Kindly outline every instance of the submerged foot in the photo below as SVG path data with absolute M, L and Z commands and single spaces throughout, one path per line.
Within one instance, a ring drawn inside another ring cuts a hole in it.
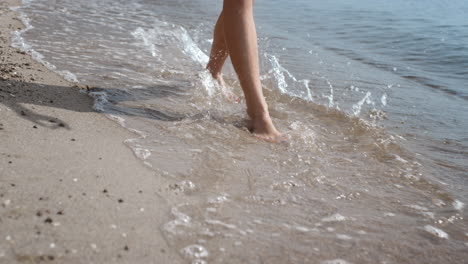
M 287 141 L 287 137 L 279 132 L 274 126 L 272 121 L 269 115 L 265 115 L 260 117 L 250 119 L 248 124 L 248 128 L 255 137 L 264 141 L 272 143 L 279 143 Z

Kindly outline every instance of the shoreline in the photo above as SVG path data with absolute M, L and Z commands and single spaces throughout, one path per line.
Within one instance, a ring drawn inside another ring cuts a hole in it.
M 169 207 L 163 185 L 167 181 L 145 166 L 123 142 L 134 135 L 92 108 L 93 99 L 35 60 L 28 54 L 11 47 L 11 32 L 25 27 L 10 7 L 20 5 L 20 1 L 8 0 L 0 3 L 0 136 L 0 176 L 0 263 L 34 263 L 45 262 L 68 263 L 148 263 L 156 261 L 163 263 L 181 263 L 180 255 L 169 246 L 158 228 L 170 220 Z

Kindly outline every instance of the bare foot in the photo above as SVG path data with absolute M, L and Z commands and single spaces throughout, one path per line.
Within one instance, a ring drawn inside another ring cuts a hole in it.
M 267 114 L 257 118 L 253 118 L 249 121 L 248 128 L 256 138 L 272 143 L 279 143 L 287 141 L 287 137 L 279 132 L 274 126 L 270 116 Z

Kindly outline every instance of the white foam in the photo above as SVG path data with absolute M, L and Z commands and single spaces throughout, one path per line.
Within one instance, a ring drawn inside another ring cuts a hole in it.
M 338 213 L 336 213 L 332 215 L 324 218 L 321 220 L 324 222 L 338 222 L 347 220 L 347 217 L 343 216 Z
M 310 231 L 309 228 L 308 228 L 304 226 L 294 226 L 294 227 L 297 231 L 304 232 L 308 232 Z
M 402 163 L 408 163 L 408 161 L 402 158 L 398 155 L 394 154 L 393 156 L 394 156 L 396 160 Z
M 18 17 L 25 26 L 25 28 L 21 30 L 17 30 L 12 32 L 12 41 L 11 46 L 18 49 L 31 55 L 32 58 L 42 64 L 50 70 L 55 72 L 61 76 L 66 80 L 72 82 L 78 82 L 77 76 L 68 71 L 64 70 L 57 70 L 56 66 L 50 63 L 44 59 L 44 56 L 35 50 L 34 50 L 32 46 L 26 42 L 22 36 L 25 32 L 30 30 L 34 28 L 30 23 L 29 19 L 25 13 L 20 12 Z M 29 2 L 23 0 L 23 4 L 28 4 Z M 18 7 L 11 9 L 17 11 L 18 11 Z
M 133 148 L 133 150 L 136 156 L 141 159 L 144 160 L 145 160 L 151 156 L 151 151 L 147 149 L 141 148 Z
M 338 239 L 345 240 L 351 240 L 352 238 L 351 236 L 344 234 L 338 234 L 336 235 Z
M 215 197 L 209 199 L 208 202 L 211 203 L 222 203 L 228 200 L 228 195 L 226 194 L 225 194 Z
M 381 102 L 383 106 L 386 106 L 387 104 L 387 94 L 383 94 L 381 98 Z
M 153 57 L 159 58 L 161 56 L 157 47 L 159 46 L 168 45 L 168 43 L 163 43 L 164 40 L 172 42 L 171 44 L 179 46 L 183 53 L 191 58 L 191 59 L 204 67 L 208 62 L 209 58 L 198 46 L 192 39 L 187 31 L 184 27 L 172 24 L 166 22 L 156 21 L 154 28 L 146 30 L 140 27 L 136 28 L 132 33 L 134 37 L 142 42 L 143 46 L 148 49 Z
M 174 207 L 171 209 L 171 213 L 177 218 L 169 222 L 164 225 L 164 229 L 169 232 L 173 234 L 183 234 L 184 232 L 180 230 L 178 230 L 178 227 L 181 226 L 190 227 L 191 225 L 191 218 L 187 215 L 179 211 L 178 207 Z
M 195 245 L 190 245 L 183 248 L 181 251 L 182 254 L 190 258 L 196 258 L 196 259 L 208 257 L 209 255 L 209 251 L 204 247 L 200 245 L 194 244 Z
M 362 109 L 363 103 L 370 104 L 372 103 L 371 98 L 371 92 L 367 91 L 365 96 L 358 102 L 352 106 L 352 110 L 355 116 L 359 115 Z
M 288 93 L 287 89 L 288 85 L 285 78 L 285 73 L 289 74 L 289 76 L 292 76 L 285 68 L 280 65 L 278 60 L 275 56 L 267 54 L 266 55 L 266 56 L 269 60 L 272 66 L 272 68 L 269 73 L 272 73 L 277 83 L 277 86 L 282 93 Z
M 111 114 L 110 113 L 109 118 L 115 121 L 121 125 L 121 126 L 125 127 L 125 119 L 121 117 L 116 115 Z
M 428 208 L 417 205 L 406 205 L 407 207 L 421 211 L 428 211 Z
M 102 112 L 104 111 L 104 107 L 108 102 L 108 96 L 106 92 L 104 91 L 97 91 L 93 92 L 90 92 L 87 94 L 95 99 L 94 102 L 93 108 L 98 111 Z
M 336 259 L 332 260 L 329 260 L 321 262 L 321 264 L 351 264 L 351 263 L 346 261 L 342 259 Z
M 424 230 L 433 235 L 440 238 L 444 239 L 448 239 L 449 237 L 449 235 L 447 233 L 440 229 L 430 225 L 426 225 L 424 228 Z
M 458 200 L 454 200 L 452 204 L 452 206 L 453 206 L 455 210 L 460 211 L 462 211 L 465 205 L 464 203 Z
M 313 101 L 313 98 L 311 90 L 309 86 L 310 80 L 305 79 L 303 80 L 302 81 L 306 90 L 307 95 L 307 99 L 310 99 L 308 100 Z
M 206 222 L 206 223 L 214 225 L 219 225 L 225 227 L 229 229 L 234 229 L 238 228 L 234 225 L 225 223 L 221 221 L 212 219 L 208 219 L 204 221 Z

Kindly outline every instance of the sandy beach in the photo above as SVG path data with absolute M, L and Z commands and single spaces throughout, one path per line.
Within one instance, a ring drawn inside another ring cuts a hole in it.
M 101 114 L 92 110 L 92 99 L 75 87 L 34 60 L 29 55 L 10 47 L 10 31 L 22 29 L 23 25 L 9 8 L 20 3 L 11 0 L 0 3 L 0 205 L 0 263 L 178 263 L 178 255 L 170 250 L 158 230 L 166 220 L 168 207 L 163 197 L 164 183 L 142 164 L 124 144 L 124 140 L 135 136 Z
M 466 131 L 468 126 L 466 96 L 467 36 L 460 33 L 468 27 L 464 12 L 468 6 L 460 0 L 441 5 L 437 0 L 420 3 L 365 1 L 275 1 L 274 5 L 256 1 L 254 17 L 258 35 L 261 83 L 275 126 L 291 140 L 277 145 L 257 140 L 245 127 L 245 102 L 240 84 L 229 59 L 223 72 L 227 85 L 221 88 L 206 69 L 213 40 L 213 27 L 224 5 L 222 0 L 113 1 L 73 0 L 0 0 L 0 263 L 112 263 L 271 264 L 459 263 L 465 263 L 468 258 Z M 240 104 L 224 96 L 232 92 L 241 98 Z

